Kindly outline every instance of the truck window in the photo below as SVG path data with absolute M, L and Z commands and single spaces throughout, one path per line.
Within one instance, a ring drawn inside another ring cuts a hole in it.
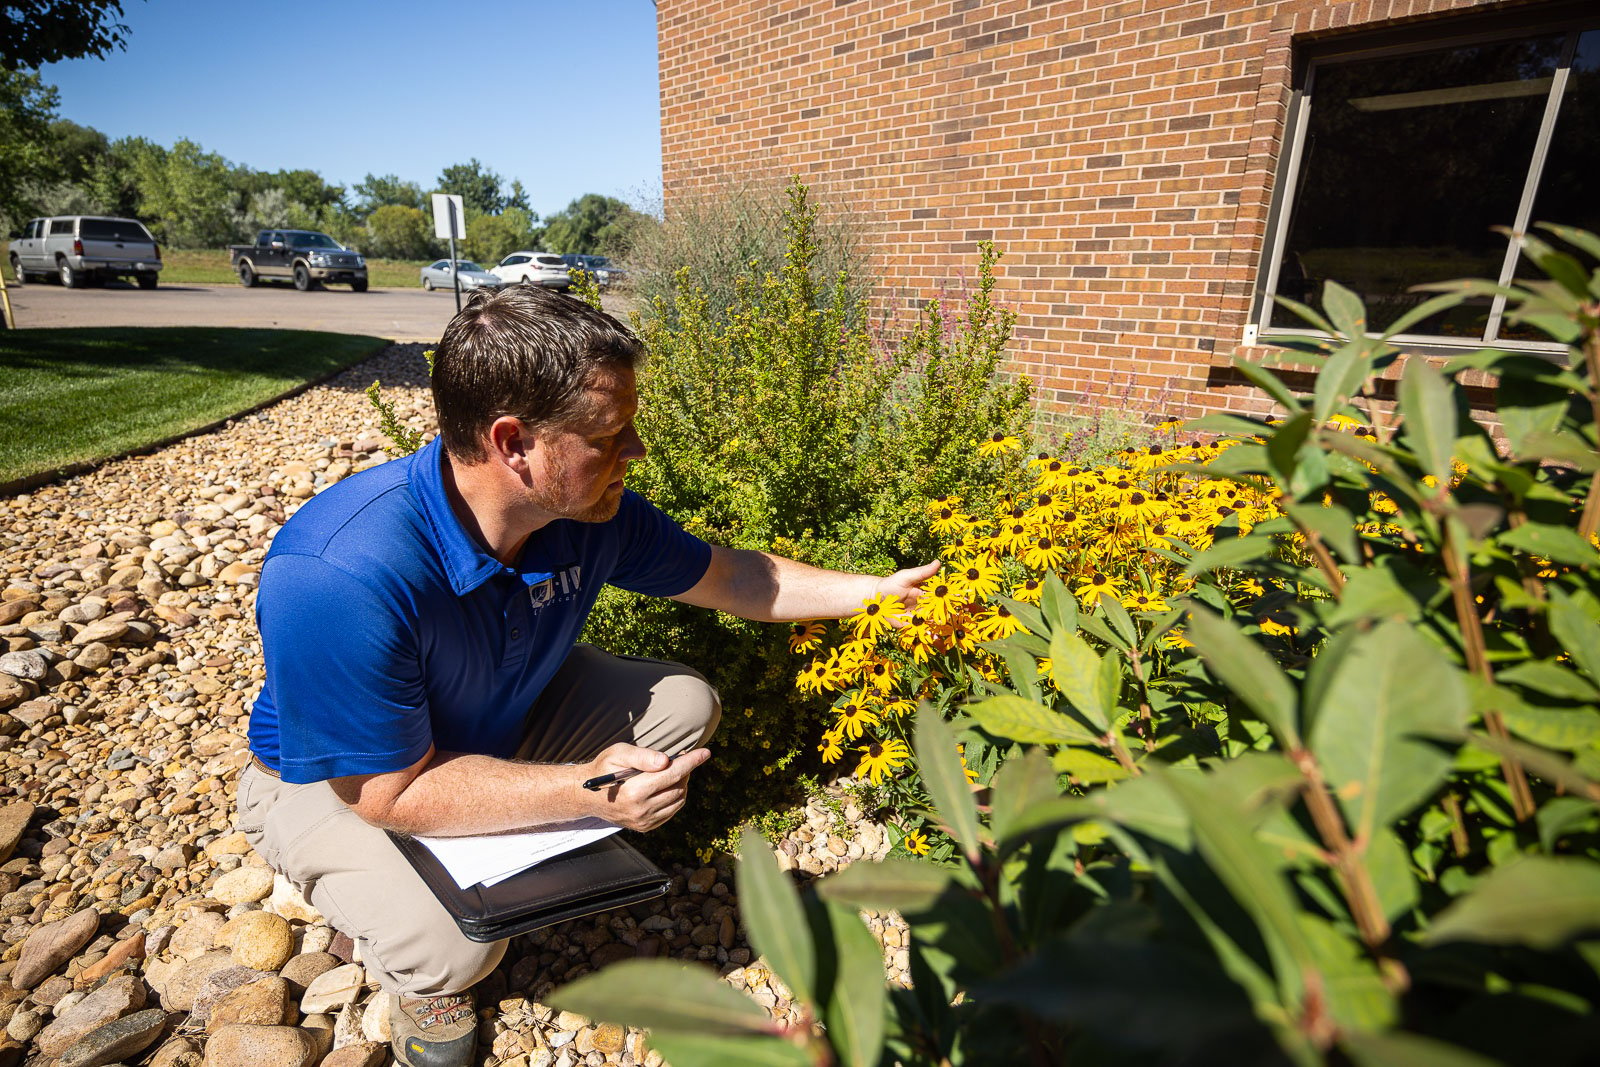
M 134 220 L 118 219 L 83 219 L 80 228 L 80 236 L 85 239 L 116 241 L 135 241 L 146 242 L 152 239 L 143 226 Z
M 49 231 L 50 235 L 71 235 L 73 227 L 71 218 L 64 218 L 51 220 Z

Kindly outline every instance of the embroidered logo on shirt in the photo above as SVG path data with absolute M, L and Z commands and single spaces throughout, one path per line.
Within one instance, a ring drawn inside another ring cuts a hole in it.
M 581 588 L 581 566 L 572 566 L 528 587 L 531 608 L 535 613 L 549 605 L 574 599 Z

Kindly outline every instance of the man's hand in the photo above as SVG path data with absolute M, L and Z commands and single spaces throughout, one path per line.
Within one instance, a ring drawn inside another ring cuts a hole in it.
M 898 571 L 879 580 L 876 589 L 877 593 L 896 597 L 905 607 L 908 612 L 912 611 L 920 600 L 924 583 L 934 576 L 942 565 L 941 561 L 936 560 L 921 566 Z
M 665 823 L 682 808 L 687 799 L 689 774 L 711 757 L 709 750 L 702 748 L 689 751 L 672 760 L 665 753 L 625 743 L 618 743 L 607 748 L 589 764 L 585 779 L 618 772 L 640 772 L 625 780 L 602 787 L 599 791 L 595 814 L 609 822 L 640 832 L 652 830 Z

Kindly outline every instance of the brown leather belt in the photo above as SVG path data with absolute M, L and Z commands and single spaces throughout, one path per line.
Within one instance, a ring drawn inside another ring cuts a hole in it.
M 251 757 L 252 765 L 262 772 L 274 778 L 280 778 L 280 772 L 271 768 L 262 761 L 256 754 L 252 752 Z

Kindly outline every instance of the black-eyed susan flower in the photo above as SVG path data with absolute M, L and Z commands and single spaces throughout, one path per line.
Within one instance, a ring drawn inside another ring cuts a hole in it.
M 835 729 L 824 730 L 818 749 L 822 759 L 826 763 L 836 762 L 842 757 L 841 737 Z
M 845 738 L 853 741 L 859 739 L 868 726 L 876 727 L 881 723 L 864 693 L 859 693 L 848 697 L 835 708 L 838 717 L 833 728 Z
M 875 657 L 864 666 L 862 676 L 867 683 L 881 694 L 887 694 L 894 689 L 898 676 L 898 669 L 893 662 L 883 657 Z
M 790 628 L 789 647 L 792 652 L 800 653 L 812 651 L 819 645 L 826 631 L 824 624 L 819 621 L 794 622 Z
M 891 628 L 891 620 L 903 613 L 906 607 L 898 598 L 892 595 L 879 593 L 863 601 L 862 609 L 849 619 L 849 623 L 857 638 L 863 640 L 875 639 Z
M 999 592 L 1001 577 L 1000 567 L 991 559 L 975 558 L 964 562 L 952 571 L 950 577 L 964 598 L 970 601 L 986 600 Z
M 915 855 L 926 855 L 929 851 L 929 841 L 925 834 L 915 829 L 906 833 L 901 843 L 908 853 Z
M 935 509 L 932 514 L 931 531 L 940 536 L 950 536 L 964 531 L 972 517 L 952 506 L 946 505 Z
M 1065 547 L 1049 536 L 1043 536 L 1036 539 L 1023 552 L 1023 561 L 1028 567 L 1038 570 L 1054 570 L 1060 566 L 1066 555 Z
M 1029 578 L 1012 589 L 1011 599 L 1025 603 L 1038 604 L 1042 597 L 1042 582 L 1036 578 Z
M 866 774 L 874 784 L 879 783 L 884 776 L 904 765 L 909 759 L 911 754 L 909 749 L 903 741 L 893 738 L 857 747 L 864 754 L 857 768 L 857 775 Z
M 994 641 L 1003 639 L 1011 636 L 1023 628 L 1021 624 L 1005 605 L 998 604 L 975 620 L 972 627 L 981 641 Z
M 1074 591 L 1075 596 L 1086 606 L 1092 606 L 1103 595 L 1117 595 L 1121 582 L 1102 571 L 1092 571 L 1082 577 Z
M 1001 432 L 995 432 L 986 440 L 980 443 L 978 449 L 980 456 L 989 457 L 1020 449 L 1021 443 L 1017 437 Z
M 923 585 L 921 598 L 917 605 L 917 613 L 930 622 L 943 622 L 949 618 L 958 610 L 962 602 L 957 588 L 947 577 L 937 576 Z
M 1145 592 L 1138 592 L 1123 598 L 1123 606 L 1132 611 L 1168 611 L 1169 607 L 1165 599 L 1158 595 Z

